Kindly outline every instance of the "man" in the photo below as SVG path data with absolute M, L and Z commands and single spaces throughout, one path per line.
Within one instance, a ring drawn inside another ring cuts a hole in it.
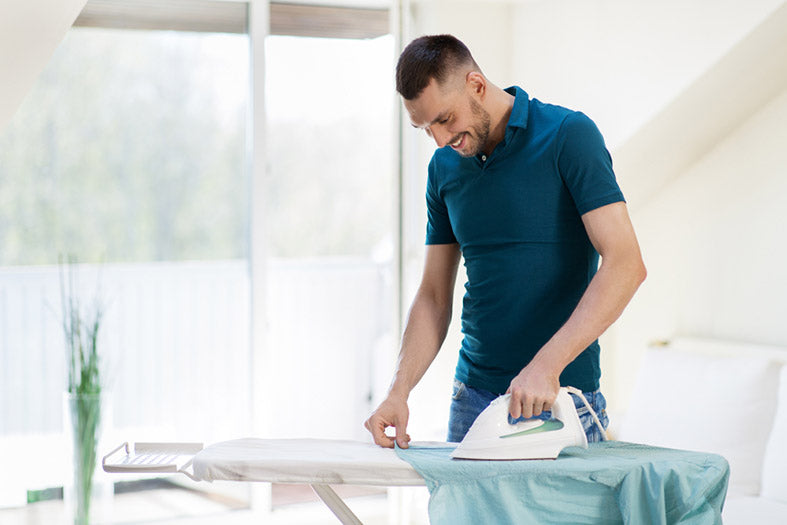
M 445 338 L 451 316 L 453 290 L 460 257 L 464 257 L 468 277 L 462 312 L 462 341 L 449 420 L 449 441 L 460 441 L 475 418 L 498 394 L 511 393 L 509 411 L 512 418 L 544 417 L 554 403 L 561 385 L 580 388 L 606 424 L 605 401 L 599 390 L 599 336 L 617 319 L 646 275 L 639 248 L 603 139 L 592 121 L 582 114 L 531 99 L 519 87 L 500 89 L 485 77 L 464 44 L 451 35 L 422 36 L 407 45 L 397 64 L 397 87 L 414 128 L 423 129 L 439 146 L 430 162 L 427 186 L 428 217 L 424 274 L 408 315 L 396 371 L 386 398 L 364 424 L 379 446 L 394 447 L 394 439 L 385 434 L 386 427 L 395 426 L 395 441 L 401 448 L 407 448 L 408 396 L 434 359 Z M 584 407 L 575 399 L 590 442 L 601 439 Z

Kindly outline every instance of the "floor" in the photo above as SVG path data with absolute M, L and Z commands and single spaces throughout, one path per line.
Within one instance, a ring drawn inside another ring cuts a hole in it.
M 248 497 L 244 500 L 230 496 L 210 494 L 164 481 L 129 489 L 118 489 L 105 516 L 98 521 L 102 524 L 123 525 L 149 524 L 164 525 L 208 525 L 212 524 L 233 525 L 269 524 L 306 525 L 335 525 L 340 522 L 306 485 L 274 485 L 272 491 L 273 511 L 269 513 L 253 512 L 248 508 Z M 333 487 L 352 510 L 367 525 L 411 524 L 418 525 L 427 523 L 425 489 L 407 488 L 398 497 L 405 504 L 395 508 L 385 490 L 378 487 L 360 487 L 343 485 Z M 66 523 L 64 502 L 61 498 L 28 504 L 20 508 L 0 509 L 0 522 L 4 525 L 50 525 Z

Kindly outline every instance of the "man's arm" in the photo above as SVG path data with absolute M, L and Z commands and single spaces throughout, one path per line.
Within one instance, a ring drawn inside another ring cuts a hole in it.
M 590 240 L 601 256 L 601 265 L 569 319 L 539 351 L 530 363 L 512 380 L 508 391 L 512 394 L 509 410 L 513 417 L 537 415 L 553 406 L 559 389 L 559 377 L 565 367 L 606 330 L 620 315 L 646 276 L 646 271 L 635 234 L 624 202 L 616 202 L 585 213 L 582 218 Z
M 408 395 L 424 374 L 436 356 L 445 338 L 451 318 L 454 286 L 460 257 L 458 244 L 427 245 L 422 280 L 411 307 L 405 329 L 395 374 L 387 396 L 364 424 L 371 433 L 376 444 L 389 448 L 394 448 L 394 440 L 385 434 L 385 429 L 392 425 L 396 430 L 396 441 L 401 448 L 406 448 L 409 440 L 406 431 L 409 415 L 407 404 Z

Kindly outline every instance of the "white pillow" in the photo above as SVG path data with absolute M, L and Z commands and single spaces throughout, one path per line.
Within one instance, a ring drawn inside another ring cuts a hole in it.
M 784 525 L 787 514 L 787 504 L 758 497 L 744 496 L 745 497 L 727 498 L 725 501 L 722 513 L 722 521 L 724 525 Z
M 762 492 L 763 497 L 787 503 L 787 366 L 783 366 L 781 370 L 775 422 L 765 450 L 765 458 L 763 463 Z
M 765 446 L 772 426 L 778 382 L 778 366 L 764 358 L 710 356 L 664 348 L 653 348 L 646 352 L 638 377 L 627 414 L 620 431 L 620 440 L 665 447 L 718 453 L 728 460 L 731 470 L 728 494 L 733 495 L 759 495 L 761 473 Z

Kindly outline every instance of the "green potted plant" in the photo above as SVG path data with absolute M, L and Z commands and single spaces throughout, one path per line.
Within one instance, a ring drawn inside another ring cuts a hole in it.
M 106 419 L 108 396 L 104 390 L 103 365 L 98 346 L 100 329 L 102 325 L 103 310 L 97 299 L 90 310 L 83 308 L 75 281 L 76 277 L 75 258 L 69 258 L 66 266 L 60 260 L 60 278 L 62 321 L 65 339 L 67 372 L 67 390 L 64 397 L 65 431 L 71 443 L 73 477 L 66 486 L 66 505 L 75 525 L 87 525 L 91 519 L 91 504 L 95 497 L 94 475 L 97 469 L 98 448 L 102 427 L 109 423 Z

